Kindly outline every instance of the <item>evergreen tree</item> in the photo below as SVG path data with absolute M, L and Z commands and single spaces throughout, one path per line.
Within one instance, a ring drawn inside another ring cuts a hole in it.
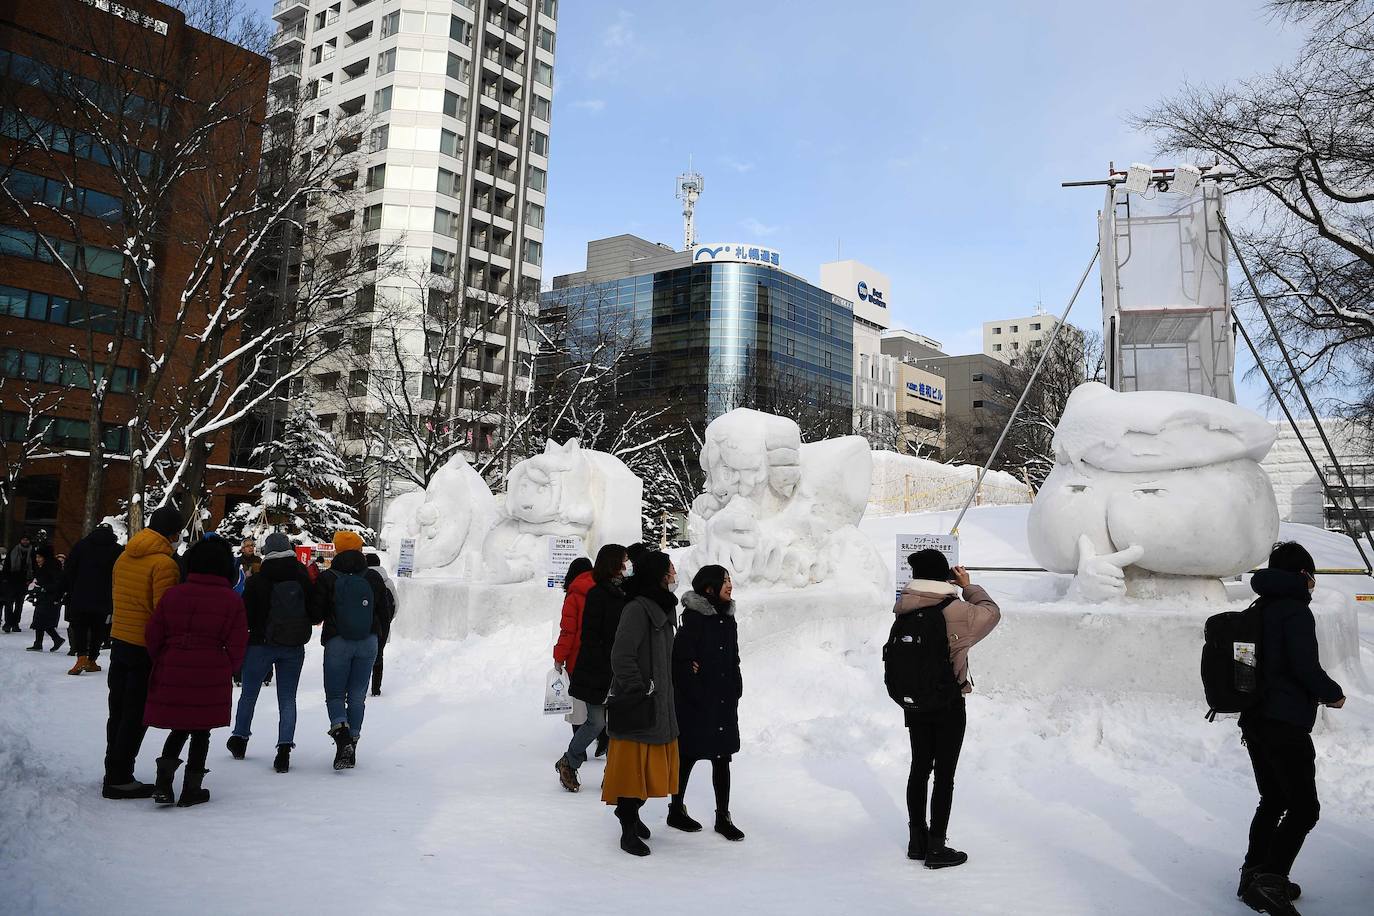
M 332 435 L 319 426 L 309 401 L 296 403 L 283 422 L 279 437 L 254 449 L 252 456 L 254 462 L 268 469 L 268 474 L 253 488 L 259 498 L 254 502 L 241 504 L 225 517 L 218 529 L 221 535 L 232 540 L 252 536 L 260 541 L 275 530 L 317 542 L 329 541 L 337 530 L 354 530 L 370 541 L 374 533 L 359 521 L 353 507 L 345 502 L 352 490 L 344 460 Z M 270 469 L 279 459 L 284 460 L 286 469 L 280 480 L 275 479 Z

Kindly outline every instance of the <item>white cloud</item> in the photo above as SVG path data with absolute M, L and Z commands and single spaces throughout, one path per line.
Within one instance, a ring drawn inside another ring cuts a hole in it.
M 606 106 L 605 100 L 601 99 L 584 99 L 573 102 L 571 107 L 575 109 L 589 112 L 594 114 L 602 112 Z
M 768 236 L 776 233 L 780 228 L 779 226 L 766 224 L 756 218 L 751 216 L 743 219 L 740 224 L 749 234 L 756 236 Z
M 729 156 L 723 156 L 720 161 L 726 166 L 738 173 L 742 174 L 751 171 L 754 167 L 754 163 L 739 160 Z
M 592 80 L 606 79 L 615 76 L 626 62 L 639 56 L 641 49 L 637 42 L 637 37 L 631 25 L 632 15 L 628 10 L 621 9 L 617 12 L 615 20 L 606 27 L 601 36 L 601 48 L 603 52 L 586 67 L 586 77 Z

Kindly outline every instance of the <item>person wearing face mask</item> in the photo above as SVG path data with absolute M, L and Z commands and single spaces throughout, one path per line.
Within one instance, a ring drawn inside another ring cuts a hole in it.
M 113 615 L 110 634 L 112 639 L 107 680 L 109 693 L 104 781 L 101 794 L 110 799 L 150 798 L 154 785 L 135 780 L 134 768 L 145 733 L 144 712 L 152 663 L 146 648 L 146 625 L 162 596 L 181 581 L 181 571 L 173 555 L 186 523 L 178 510 L 168 504 L 153 512 L 146 527 L 132 536 L 112 568 Z
M 620 849 L 635 856 L 648 856 L 650 832 L 638 813 L 648 798 L 669 797 L 679 790 L 678 724 L 674 702 L 672 676 L 672 647 L 676 624 L 676 570 L 667 554 L 648 550 L 637 558 L 629 592 L 634 596 L 622 610 L 610 656 L 612 678 L 607 703 L 610 741 L 602 790 L 602 801 L 613 806 L 621 827 Z
M 1237 895 L 1254 910 L 1282 916 L 1298 916 L 1292 902 L 1301 891 L 1288 877 L 1308 833 L 1317 823 L 1320 809 L 1315 782 L 1315 751 L 1311 736 L 1319 705 L 1340 709 L 1346 700 L 1342 687 L 1326 674 L 1320 663 L 1314 618 L 1309 604 L 1315 584 L 1315 564 L 1309 552 L 1297 542 L 1283 542 L 1272 548 L 1267 569 L 1256 572 L 1250 581 L 1263 613 L 1263 629 L 1258 655 L 1262 692 L 1257 706 L 1241 714 L 1239 721 L 1243 742 L 1250 756 L 1260 800 L 1252 820 Z
M 601 547 L 590 573 L 591 587 L 586 593 L 576 632 L 576 650 L 566 657 L 570 677 L 569 694 L 587 706 L 587 718 L 576 730 L 566 752 L 556 765 L 562 786 L 573 793 L 581 789 L 576 772 L 587 759 L 587 749 L 593 740 L 597 741 L 597 757 L 605 753 L 604 741 L 606 718 L 605 700 L 611 681 L 611 653 L 621 614 L 627 598 L 622 586 L 627 557 L 626 549 L 619 545 L 609 544 Z

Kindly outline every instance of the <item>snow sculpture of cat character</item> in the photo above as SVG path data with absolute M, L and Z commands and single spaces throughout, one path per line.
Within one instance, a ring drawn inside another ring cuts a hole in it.
M 463 572 L 464 561 L 479 555 L 484 534 L 492 526 L 496 513 L 496 501 L 485 482 L 462 456 L 455 456 L 437 471 L 424 491 L 414 491 L 398 496 L 387 509 L 384 527 L 385 541 L 391 551 L 398 549 L 400 538 L 408 537 L 416 539 L 414 563 L 417 571 L 430 569 Z
M 853 571 L 855 581 L 871 581 L 881 590 L 886 576 L 881 559 L 855 528 L 866 507 L 872 472 L 871 451 L 863 437 L 851 436 L 802 445 L 798 424 L 789 419 L 748 409 L 736 409 L 717 418 L 708 427 L 700 461 L 706 476 L 706 491 L 695 499 L 688 521 L 693 547 L 684 554 L 682 578 L 689 578 L 693 570 L 714 562 L 727 567 L 737 583 L 803 587 L 830 579 L 837 566 Z
M 1077 573 L 1069 595 L 1096 602 L 1124 595 L 1141 598 L 1191 597 L 1214 601 L 1226 599 L 1220 578 L 1240 574 L 1264 560 L 1278 533 L 1278 514 L 1272 486 L 1260 463 L 1275 441 L 1275 428 L 1263 418 L 1230 402 L 1182 392 L 1117 392 L 1098 383 L 1086 383 L 1072 393 L 1054 437 L 1055 466 L 1035 499 L 1028 520 L 1029 547 L 1039 563 L 1056 572 Z
M 561 446 L 550 439 L 543 453 L 515 464 L 508 477 L 508 486 L 495 524 L 485 537 L 482 553 L 486 579 L 497 584 L 529 581 L 543 573 L 543 537 L 550 535 L 582 537 L 585 552 L 592 557 L 606 543 L 630 544 L 640 540 L 642 482 L 619 459 L 611 455 L 580 448 L 578 440 L 571 439 Z

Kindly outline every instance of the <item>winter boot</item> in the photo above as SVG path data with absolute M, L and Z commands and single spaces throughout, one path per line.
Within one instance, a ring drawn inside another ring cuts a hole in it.
M 1256 872 L 1246 887 L 1241 899 L 1254 910 L 1274 916 L 1301 916 L 1289 898 L 1286 878 L 1280 875 Z
M 188 807 L 208 802 L 210 798 L 210 792 L 202 787 L 203 778 L 209 771 L 204 769 L 198 770 L 189 768 L 185 771 L 181 796 L 177 803 L 177 807 Z
M 115 800 L 146 799 L 152 797 L 154 790 L 154 785 L 134 780 L 120 784 L 104 783 L 102 787 L 102 796 L 107 799 Z
M 62 646 L 66 643 L 66 640 L 59 636 L 55 638 L 55 640 L 49 651 L 55 653 L 59 651 Z
M 176 772 L 182 763 L 182 759 L 167 757 L 158 757 L 157 762 L 157 772 L 153 795 L 154 802 L 159 805 L 172 805 L 177 801 L 174 791 L 174 780 Z
M 1242 899 L 1248 886 L 1258 872 L 1258 868 L 1247 868 L 1242 865 L 1240 882 L 1237 891 L 1237 897 Z M 1295 900 L 1301 898 L 1301 886 L 1289 880 L 1287 886 L 1288 900 Z
M 277 746 L 277 752 L 273 764 L 274 770 L 278 773 L 288 773 L 290 766 L 290 753 L 293 747 L 293 744 L 282 744 Z
M 227 741 L 226 746 L 232 757 L 237 760 L 244 759 L 248 742 L 248 738 L 232 735 Z
M 929 869 L 938 869 L 959 866 L 967 862 L 968 858 L 966 853 L 948 847 L 945 843 L 945 839 L 931 836 L 928 840 L 928 845 L 924 862 L 925 867 Z
M 924 824 L 909 823 L 909 841 L 907 857 L 912 860 L 921 861 L 925 860 L 929 847 L 928 827 Z
M 32 646 L 26 647 L 26 651 L 34 652 L 38 652 L 42 651 L 42 635 L 40 633 L 36 641 Z
M 85 664 L 85 671 L 89 673 L 98 673 L 103 670 L 97 663 L 96 658 L 88 658 Z
M 668 826 L 686 832 L 698 832 L 703 829 L 702 824 L 696 821 L 689 816 L 684 803 L 670 803 L 666 822 Z
M 594 756 L 598 758 L 604 757 L 608 751 L 609 739 L 604 729 L 597 738 L 595 747 Z
M 89 659 L 85 656 L 79 656 L 77 661 L 67 673 L 70 675 L 79 675 L 88 670 Z
M 742 841 L 746 835 L 732 823 L 730 812 L 717 810 L 714 830 L 732 842 Z
M 571 765 L 565 753 L 555 764 L 555 768 L 559 776 L 560 783 L 566 791 L 575 793 L 580 790 L 580 783 L 577 776 L 577 771 Z
M 648 856 L 652 852 L 641 836 L 639 816 L 638 812 L 642 802 L 637 799 L 623 799 L 618 801 L 615 812 L 621 824 L 622 834 L 619 847 L 625 852 L 638 857 Z
M 353 768 L 355 760 L 354 744 L 351 738 L 348 727 L 345 723 L 340 723 L 330 729 L 328 734 L 336 743 L 336 754 L 333 765 L 334 770 Z

